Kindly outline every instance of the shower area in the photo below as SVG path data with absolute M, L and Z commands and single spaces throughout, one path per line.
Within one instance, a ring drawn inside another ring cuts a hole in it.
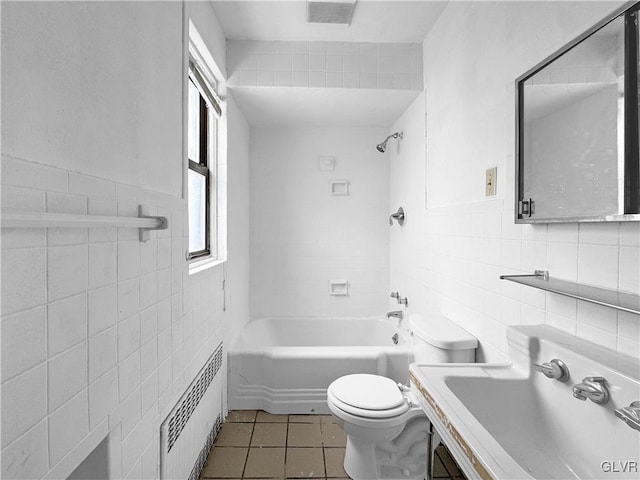
M 381 153 L 375 148 L 389 133 L 388 128 L 253 128 L 251 136 L 250 152 L 251 230 L 251 317 L 309 317 L 382 316 L 386 310 L 389 288 L 389 151 Z

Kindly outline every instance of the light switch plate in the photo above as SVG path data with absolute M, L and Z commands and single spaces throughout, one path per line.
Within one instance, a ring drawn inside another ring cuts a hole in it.
M 496 194 L 497 169 L 498 167 L 493 167 L 486 170 L 485 181 L 485 196 L 495 196 Z

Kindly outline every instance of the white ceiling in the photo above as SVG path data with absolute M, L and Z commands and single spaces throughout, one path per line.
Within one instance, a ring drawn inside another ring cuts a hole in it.
M 251 125 L 257 127 L 378 127 L 389 128 L 400 116 L 420 93 L 419 91 L 333 88 L 248 87 L 229 87 L 235 100 Z
M 333 41 L 356 42 L 400 42 L 421 43 L 442 12 L 448 1 L 425 0 L 407 1 L 358 0 L 351 25 L 313 24 L 306 23 L 306 0 L 281 1 L 263 0 L 210 0 L 227 38 L 236 39 L 271 41 Z

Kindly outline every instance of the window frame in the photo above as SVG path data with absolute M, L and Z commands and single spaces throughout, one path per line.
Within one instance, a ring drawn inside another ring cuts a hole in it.
M 191 132 L 187 131 L 187 155 L 188 167 L 187 176 L 191 170 L 205 178 L 205 216 L 204 249 L 192 252 L 187 249 L 187 261 L 191 261 L 213 258 L 217 250 L 216 239 L 211 237 L 217 236 L 217 202 L 213 206 L 211 199 L 216 198 L 217 192 L 211 191 L 217 186 L 215 177 L 217 165 L 217 140 L 218 120 L 222 113 L 221 108 L 214 89 L 201 72 L 195 59 L 190 56 L 187 81 L 192 82 L 199 93 L 199 124 L 200 130 L 198 134 L 200 143 L 199 148 L 199 159 L 189 159 L 188 137 Z
M 224 97 L 226 90 L 226 73 L 219 66 L 192 19 L 184 16 L 184 39 L 185 49 L 183 73 L 183 195 L 183 199 L 188 202 L 189 176 L 193 177 L 196 175 L 190 174 L 188 156 L 188 117 L 189 75 L 198 76 L 201 84 L 206 87 L 203 92 L 210 103 L 210 121 L 209 130 L 211 134 L 209 145 L 208 167 L 210 171 L 210 184 L 209 188 L 210 210 L 208 217 L 210 221 L 210 253 L 188 260 L 188 244 L 184 254 L 189 276 L 225 263 L 228 258 L 228 153 L 227 148 L 228 124 L 226 103 Z M 185 234 L 189 235 L 189 226 L 187 224 Z

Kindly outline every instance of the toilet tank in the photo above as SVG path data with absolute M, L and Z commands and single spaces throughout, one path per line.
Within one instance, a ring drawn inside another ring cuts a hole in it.
M 437 314 L 423 315 L 415 314 L 410 316 L 409 322 L 413 337 L 415 363 L 475 363 L 475 353 L 478 343 L 475 337 L 449 319 Z

